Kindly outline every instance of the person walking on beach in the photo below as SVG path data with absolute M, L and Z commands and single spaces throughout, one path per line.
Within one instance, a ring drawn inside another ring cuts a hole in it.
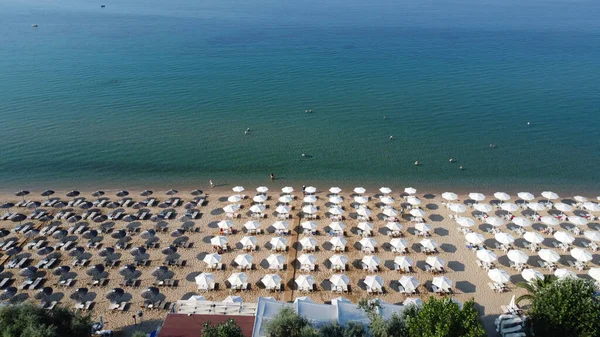
M 275 177 L 273 173 L 270 174 L 270 178 L 273 182 L 275 179 Z
M 215 187 L 214 186 L 213 180 L 211 179 L 210 178 L 209 183 L 211 188 Z
M 303 184 L 302 189 L 303 196 L 306 196 L 306 191 L 305 193 L 306 186 L 304 185 Z

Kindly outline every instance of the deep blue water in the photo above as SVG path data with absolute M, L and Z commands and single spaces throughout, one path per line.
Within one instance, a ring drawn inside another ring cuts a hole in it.
M 598 191 L 600 183 L 600 2 L 594 1 L 412 1 L 168 1 L 39 1 L 3 0 L 0 9 L 0 189 L 75 186 L 110 187 L 204 185 L 208 178 L 231 183 L 264 181 L 272 171 L 283 183 L 331 181 L 342 184 L 401 184 L 427 188 L 488 189 L 547 188 Z

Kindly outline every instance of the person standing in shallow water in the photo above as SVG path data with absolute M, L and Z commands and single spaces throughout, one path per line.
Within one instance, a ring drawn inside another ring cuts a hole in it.
M 214 186 L 214 183 L 212 179 L 210 179 L 209 182 L 211 188 L 215 187 Z
M 275 177 L 273 173 L 270 174 L 270 178 L 273 182 L 275 179 Z

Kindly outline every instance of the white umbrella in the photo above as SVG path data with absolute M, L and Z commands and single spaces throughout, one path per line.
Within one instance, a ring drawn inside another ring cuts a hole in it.
M 492 211 L 492 207 L 488 204 L 479 204 L 479 203 L 472 206 L 478 211 L 484 213 L 488 213 Z
M 222 259 L 221 255 L 214 253 L 210 253 L 212 254 L 208 254 L 204 257 L 203 262 L 204 262 L 211 266 L 219 263 Z
M 415 224 L 415 229 L 421 232 L 428 232 L 432 230 L 432 227 L 425 223 L 420 222 Z
M 392 193 L 392 190 L 390 188 L 386 187 L 382 187 L 378 190 L 383 194 L 388 194 Z
M 574 199 L 575 201 L 583 203 L 588 201 L 588 198 L 587 198 L 583 196 L 574 196 Z
M 314 193 L 316 192 L 316 188 L 313 186 L 309 186 L 305 188 L 305 192 L 308 193 Z
M 414 305 L 418 307 L 422 307 L 424 303 L 423 303 L 421 299 L 417 298 L 407 298 L 402 304 L 403 306 L 407 306 Z
M 275 237 L 270 240 L 270 243 L 274 248 L 285 249 L 287 245 L 287 241 L 285 238 L 279 237 Z
M 272 225 L 275 229 L 276 230 L 280 231 L 287 230 L 289 227 L 289 223 L 286 221 L 277 221 Z
M 443 290 L 447 290 L 451 288 L 453 283 L 452 282 L 451 280 L 443 276 L 438 276 L 440 277 L 434 277 L 432 281 L 432 284 L 439 288 Z
M 364 238 L 359 241 L 360 245 L 364 248 L 370 248 L 372 251 L 377 245 L 377 241 L 372 238 Z
M 541 220 L 541 222 L 549 226 L 555 226 L 559 224 L 559 220 L 551 216 L 542 216 L 540 220 Z
M 247 254 L 239 254 L 234 260 L 234 262 L 238 264 L 241 268 L 250 267 L 252 264 L 253 259 L 251 255 Z
M 589 202 L 585 202 L 583 205 L 583 207 L 587 210 L 591 212 L 600 212 L 600 205 L 596 203 Z
M 314 255 L 310 254 L 303 254 L 298 257 L 298 262 L 302 265 L 314 265 L 316 261 L 316 257 Z
M 368 217 L 370 216 L 372 212 L 368 209 L 362 206 L 357 209 L 357 214 L 361 216 Z
M 526 218 L 522 217 L 516 217 L 512 219 L 512 222 L 516 225 L 522 227 L 527 227 L 532 225 L 531 221 Z
M 475 244 L 482 244 L 485 240 L 485 239 L 481 234 L 473 232 L 472 232 L 465 235 L 465 239 L 470 243 Z
M 378 267 L 381 261 L 378 257 L 370 255 L 368 255 L 363 257 L 362 262 L 365 265 L 370 268 L 374 268 Z
M 494 227 L 499 227 L 503 225 L 504 225 L 504 220 L 501 219 L 501 218 L 494 216 L 489 216 L 491 217 L 487 217 L 485 220 L 486 223 L 489 224 Z
M 313 205 L 307 205 L 302 208 L 302 211 L 307 214 L 313 214 L 317 212 L 317 207 L 316 207 Z
M 317 242 L 314 238 L 310 237 L 305 237 L 300 240 L 300 243 L 304 249 L 313 248 L 315 248 L 317 244 Z
M 245 283 L 247 282 L 247 276 L 245 273 L 241 272 L 239 273 L 232 273 L 232 275 L 227 279 L 232 286 L 241 286 Z
M 330 202 L 337 205 L 338 204 L 339 204 L 343 202 L 343 198 L 339 196 L 335 195 L 337 196 L 333 196 L 329 198 L 329 202 Z
M 360 222 L 357 227 L 361 230 L 366 231 L 372 231 L 374 227 L 372 223 L 368 222 Z
M 238 193 L 239 193 L 245 190 L 244 187 L 240 186 L 236 186 L 231 189 L 235 192 Z
M 541 193 L 542 197 L 546 198 L 548 200 L 554 200 L 559 198 L 559 197 L 556 193 L 549 191 L 545 191 Z
M 280 190 L 284 193 L 289 194 L 293 192 L 294 191 L 293 187 L 287 186 L 283 188 Z
M 307 288 L 312 289 L 315 283 L 315 282 L 314 278 L 310 275 L 299 275 L 295 280 L 295 282 L 298 286 L 300 288 Z
M 344 230 L 346 226 L 341 222 L 333 222 L 328 226 L 330 227 L 332 231 L 339 232 L 343 231 Z
M 244 224 L 244 227 L 249 230 L 256 230 L 260 228 L 260 223 L 257 221 L 249 221 Z
M 404 192 L 410 195 L 410 194 L 414 194 L 418 191 L 414 188 L 412 187 L 408 187 L 404 189 Z
M 417 287 L 419 286 L 419 282 L 415 277 L 411 276 L 403 276 L 399 281 L 400 285 L 404 288 L 404 290 L 408 292 L 412 292 L 416 291 Z
M 388 196 L 383 196 L 385 197 L 381 197 L 380 200 L 381 202 L 387 205 L 391 205 L 394 204 L 395 200 L 392 197 Z
M 585 231 L 584 234 L 584 236 L 588 239 L 592 241 L 600 241 L 600 232 L 596 231 Z
M 428 258 L 427 256 L 426 262 L 427 264 L 436 269 L 443 268 L 445 263 L 439 256 L 429 256 Z
M 573 243 L 575 239 L 574 238 L 573 236 L 566 232 L 562 231 L 556 231 L 558 232 L 554 233 L 554 238 L 560 242 L 562 243 L 569 244 Z
M 582 226 L 586 225 L 588 222 L 585 218 L 578 216 L 569 216 L 568 219 L 569 222 L 575 225 Z
M 227 201 L 233 203 L 237 203 L 242 199 L 241 196 L 237 195 L 233 195 L 233 196 L 228 197 Z
M 262 213 L 267 208 L 263 205 L 260 205 L 259 204 L 251 206 L 249 210 L 253 213 Z
M 256 188 L 256 191 L 260 193 L 265 193 L 269 191 L 268 187 L 264 186 L 260 186 Z
M 317 197 L 313 195 L 307 195 L 307 196 L 303 198 L 303 202 L 312 204 L 316 202 L 317 202 Z
M 555 205 L 554 203 L 554 208 L 564 213 L 565 212 L 571 212 L 573 209 L 573 207 L 567 204 L 563 203 L 556 203 Z
M 272 288 L 276 287 L 280 285 L 282 281 L 281 277 L 275 274 L 268 274 L 261 278 L 262 283 L 268 288 Z
M 366 197 L 362 196 L 358 196 L 354 198 L 354 200 L 355 202 L 360 204 L 364 204 L 368 203 L 369 199 Z
M 211 239 L 211 245 L 216 246 L 225 246 L 228 242 L 226 237 L 224 236 L 216 236 Z
M 270 269 L 278 269 L 282 268 L 285 263 L 285 258 L 280 254 L 272 254 L 268 256 L 266 260 L 267 260 Z
M 461 226 L 466 227 L 470 227 L 475 225 L 475 223 L 473 219 L 465 217 L 458 217 L 454 220 Z
M 233 213 L 237 212 L 240 208 L 240 205 L 236 204 L 231 204 L 224 207 L 223 210 L 226 213 Z
M 276 212 L 282 214 L 288 214 L 290 211 L 290 207 L 281 205 L 276 208 Z
M 535 203 L 528 203 L 527 206 L 530 209 L 535 211 L 536 212 L 542 211 L 546 209 L 545 206 L 540 203 L 533 202 Z
M 590 268 L 588 272 L 589 276 L 598 281 L 600 281 L 600 268 Z
M 390 229 L 392 231 L 399 231 L 403 228 L 401 224 L 397 222 L 389 222 L 386 224 L 386 228 Z
M 502 244 L 512 244 L 515 240 L 513 236 L 509 234 L 500 232 L 502 233 L 496 233 L 494 236 L 496 241 L 497 241 Z
M 332 237 L 329 242 L 335 247 L 338 247 L 345 248 L 346 244 L 347 244 L 347 240 L 341 237 Z
M 342 274 L 335 274 L 331 276 L 330 281 L 333 285 L 333 286 L 340 287 L 346 287 L 349 283 L 350 282 L 348 277 L 346 275 Z
M 194 278 L 196 283 L 199 287 L 208 288 L 211 284 L 215 283 L 215 278 L 213 274 L 211 273 L 202 273 Z
M 420 243 L 423 247 L 431 250 L 435 249 L 438 245 L 434 240 L 430 239 L 424 239 L 420 241 Z
M 245 236 L 238 242 L 244 247 L 252 246 L 256 246 L 257 242 L 257 239 L 253 236 Z
M 559 254 L 552 250 L 548 249 L 541 249 L 538 253 L 539 257 L 545 261 L 552 263 L 559 261 L 560 257 Z
M 397 249 L 405 249 L 408 247 L 408 243 L 403 239 L 399 238 L 393 238 L 395 239 L 391 239 L 390 244 L 393 247 Z
M 477 250 L 477 251 L 476 255 L 478 259 L 482 261 L 482 262 L 491 263 L 497 260 L 497 257 L 495 253 L 490 250 L 482 249 L 481 250 Z
M 364 282 L 367 287 L 373 289 L 381 289 L 383 286 L 384 281 L 383 280 L 380 276 L 376 275 L 368 275 L 370 276 L 366 276 Z
M 284 195 L 279 198 L 279 202 L 287 204 L 291 203 L 293 201 L 293 197 L 292 197 L 289 195 Z
M 521 272 L 521 276 L 528 282 L 530 282 L 536 279 L 544 280 L 544 275 L 540 272 L 536 270 L 532 269 L 525 269 Z
M 464 205 L 460 204 L 452 203 L 453 204 L 449 204 L 448 207 L 450 210 L 456 213 L 462 213 L 466 211 L 466 207 Z
M 226 229 L 226 230 L 230 229 L 233 225 L 233 222 L 230 220 L 223 220 L 219 222 L 218 222 L 217 226 L 222 229 Z
M 524 252 L 520 250 L 509 250 L 507 254 L 507 257 L 512 261 L 519 264 L 524 264 L 528 262 L 529 256 Z
M 303 229 L 306 229 L 312 231 L 316 230 L 317 226 L 317 223 L 313 221 L 305 221 L 304 223 L 303 221 L 301 225 Z
M 512 203 L 502 203 L 501 205 L 500 203 L 500 208 L 505 211 L 510 212 L 514 212 L 518 210 L 518 206 L 516 204 Z
M 476 201 L 481 201 L 485 200 L 485 195 L 484 195 L 481 193 L 469 193 L 469 198 Z
M 488 271 L 488 277 L 494 282 L 503 284 L 509 282 L 510 280 L 509 274 L 506 271 L 495 268 Z
M 339 266 L 344 267 L 348 261 L 348 259 L 343 255 L 337 255 L 337 254 L 330 257 L 329 260 L 333 266 Z
M 362 187 L 355 187 L 353 191 L 358 194 L 363 194 L 367 191 Z
M 341 189 L 338 187 L 331 187 L 329 190 L 330 193 L 337 194 L 341 192 Z
M 507 201 L 511 199 L 510 195 L 506 194 L 508 193 L 500 192 L 496 192 L 495 194 L 494 192 L 494 197 L 499 200 L 502 201 Z
M 445 192 L 443 193 L 442 194 L 442 198 L 449 201 L 453 201 L 458 199 L 458 197 L 455 193 L 449 192 Z
M 194 295 L 190 297 L 189 300 L 200 301 L 206 301 L 206 298 L 203 296 L 198 295 Z
M 577 247 L 578 248 L 573 248 L 570 252 L 571 256 L 577 260 L 577 261 L 586 262 L 590 261 L 593 259 L 592 254 L 585 250 Z
M 421 204 L 422 203 L 420 199 L 414 196 L 411 196 L 407 197 L 406 201 L 410 204 L 414 206 L 417 206 Z
M 344 214 L 344 212 L 341 207 L 337 206 L 334 206 L 334 207 L 329 208 L 328 212 L 333 215 L 340 215 Z
M 523 238 L 527 241 L 531 243 L 538 244 L 542 243 L 544 241 L 544 237 L 540 234 L 535 232 L 526 232 L 523 236 Z
M 517 194 L 518 198 L 519 198 L 525 201 L 531 201 L 531 200 L 535 199 L 534 195 L 530 193 L 526 192 L 520 192 Z
M 426 212 L 421 209 L 412 209 L 409 213 L 413 216 L 418 218 L 422 218 L 425 217 L 426 213 Z
M 399 267 L 404 269 L 407 268 L 411 267 L 413 265 L 413 261 L 409 258 L 405 256 L 398 256 L 394 259 L 394 263 L 399 266 Z
M 397 217 L 399 213 L 395 209 L 391 208 L 387 208 L 383 210 L 383 214 L 389 217 Z
M 555 270 L 554 274 L 557 278 L 562 279 L 567 277 L 576 278 L 577 278 L 577 275 L 573 272 L 569 270 L 562 268 L 563 269 L 559 269 Z

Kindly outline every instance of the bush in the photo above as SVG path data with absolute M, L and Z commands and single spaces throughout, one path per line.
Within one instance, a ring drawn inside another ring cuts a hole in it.
M 529 297 L 531 304 L 527 311 L 528 318 L 526 322 L 526 329 L 530 335 L 549 337 L 559 336 L 584 337 L 600 336 L 600 299 L 594 295 L 595 287 L 592 281 L 568 277 L 554 282 L 544 287 L 534 289 L 533 296 Z
M 464 302 L 462 310 L 458 304 L 447 298 L 438 299 L 431 297 L 420 309 L 407 313 L 406 321 L 408 328 L 409 336 L 414 337 L 485 337 L 486 334 L 479 319 L 479 315 L 472 300 Z
M 89 336 L 91 329 L 91 320 L 89 315 L 82 315 L 78 313 L 59 306 L 51 310 L 42 309 L 35 305 L 26 303 L 26 304 L 13 305 L 0 308 L 0 336 L 5 337 L 72 337 Z
M 226 322 L 215 325 L 211 325 L 210 321 L 208 321 L 203 324 L 202 337 L 244 337 L 241 329 L 234 320 L 230 318 Z
M 317 330 L 311 326 L 307 319 L 297 314 L 293 309 L 286 307 L 281 310 L 274 318 L 265 325 L 265 332 L 268 337 L 305 337 L 318 336 Z

